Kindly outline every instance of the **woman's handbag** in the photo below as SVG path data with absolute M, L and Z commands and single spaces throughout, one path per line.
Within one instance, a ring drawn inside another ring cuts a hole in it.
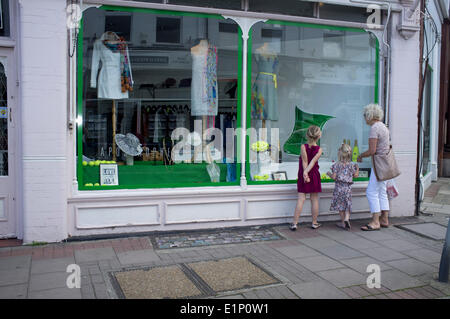
M 373 167 L 376 177 L 378 181 L 384 181 L 392 179 L 400 175 L 401 173 L 397 165 L 392 147 L 390 144 L 390 148 L 387 154 L 376 154 L 372 156 Z

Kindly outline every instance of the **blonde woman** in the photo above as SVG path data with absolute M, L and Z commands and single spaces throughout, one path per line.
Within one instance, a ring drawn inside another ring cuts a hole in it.
M 297 224 L 306 198 L 306 194 L 310 193 L 312 216 L 312 223 L 311 228 L 316 229 L 322 225 L 317 222 L 319 211 L 319 198 L 318 193 L 321 192 L 321 179 L 319 169 L 318 161 L 322 153 L 322 149 L 316 144 L 321 137 L 322 132 L 318 126 L 312 125 L 308 128 L 306 136 L 309 143 L 301 145 L 301 155 L 299 161 L 298 179 L 297 183 L 298 199 L 294 215 L 294 219 L 290 226 L 291 231 L 295 231 L 297 228 Z
M 386 191 L 386 181 L 378 181 L 372 168 L 366 194 L 372 215 L 372 220 L 366 225 L 360 228 L 365 231 L 371 231 L 378 230 L 382 227 L 388 227 L 389 225 L 388 219 L 389 209 L 389 203 Z M 386 154 L 389 150 L 389 130 L 382 121 L 384 113 L 381 107 L 377 104 L 369 104 L 364 109 L 364 115 L 366 123 L 370 126 L 369 141 L 369 149 L 358 157 L 357 161 L 361 162 L 363 158 L 372 156 L 375 154 Z
M 338 151 L 338 158 L 339 162 L 335 163 L 331 166 L 331 172 L 327 172 L 327 175 L 331 177 L 335 182 L 335 186 L 332 200 L 330 208 L 331 211 L 339 211 L 341 219 L 341 223 L 338 223 L 337 226 L 344 229 L 349 230 L 351 229 L 350 220 L 350 215 L 352 208 L 352 193 L 351 186 L 353 183 L 353 177 L 358 177 L 359 173 L 359 168 L 357 164 L 351 162 L 352 156 L 352 150 L 350 146 L 346 144 L 342 144 Z

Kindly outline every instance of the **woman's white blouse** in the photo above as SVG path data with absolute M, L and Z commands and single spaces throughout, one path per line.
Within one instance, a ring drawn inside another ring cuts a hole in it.
M 90 84 L 91 88 L 98 88 L 97 95 L 99 99 L 124 99 L 128 98 L 128 91 L 122 93 L 121 80 L 121 61 L 120 63 L 121 56 L 120 51 L 113 52 L 103 44 L 104 35 L 100 39 L 95 41 L 94 44 L 92 60 L 91 77 Z M 102 65 L 97 83 L 97 77 L 99 70 L 99 62 L 102 61 Z M 130 67 L 130 74 L 132 79 L 131 70 L 131 64 Z M 128 50 L 127 48 L 127 53 L 129 58 Z

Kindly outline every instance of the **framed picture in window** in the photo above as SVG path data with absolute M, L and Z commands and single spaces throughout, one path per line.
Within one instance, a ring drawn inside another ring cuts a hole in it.
M 287 180 L 287 172 L 285 171 L 276 171 L 278 172 L 273 172 L 272 175 L 272 179 L 275 181 L 282 181 Z

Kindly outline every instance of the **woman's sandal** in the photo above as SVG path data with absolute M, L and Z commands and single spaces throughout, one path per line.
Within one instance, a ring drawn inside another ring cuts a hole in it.
M 320 223 L 314 224 L 313 222 L 311 226 L 312 229 L 316 229 L 322 226 Z
M 385 228 L 389 228 L 389 225 L 383 224 L 380 223 L 380 227 Z
M 366 226 L 361 227 L 361 230 L 366 231 L 375 231 L 380 230 L 381 226 L 380 228 L 374 228 L 368 224 L 364 225 Z M 365 229 L 362 227 L 366 227 Z
M 297 224 L 291 223 L 289 227 L 290 230 L 292 231 L 296 231 L 297 229 Z

